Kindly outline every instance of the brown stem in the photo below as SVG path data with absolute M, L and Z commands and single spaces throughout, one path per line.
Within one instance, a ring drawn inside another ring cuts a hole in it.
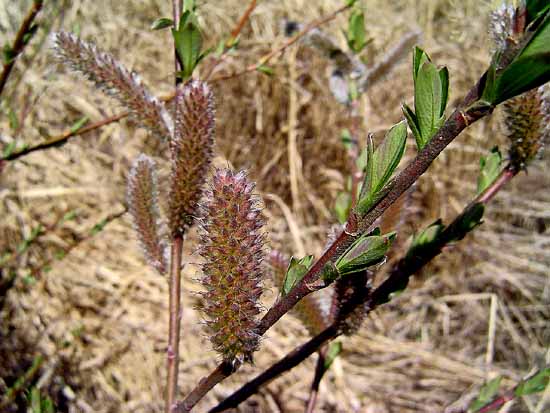
M 14 55 L 8 62 L 4 63 L 2 72 L 0 74 L 0 96 L 13 68 L 17 59 L 17 57 L 23 50 L 27 43 L 25 37 L 31 28 L 34 21 L 37 15 L 43 7 L 43 1 L 39 0 L 34 0 L 32 6 L 25 17 L 17 33 L 14 41 L 11 47 L 11 51 Z
M 233 373 L 237 367 L 236 363 L 226 362 L 222 362 L 219 366 L 206 377 L 200 380 L 196 388 L 190 393 L 187 396 L 182 402 L 178 402 L 173 412 L 174 413 L 181 413 L 190 412 L 193 407 L 201 400 L 203 396 L 207 393 L 218 383 Z
M 171 413 L 175 407 L 177 395 L 179 354 L 180 329 L 182 316 L 181 309 L 181 271 L 182 259 L 183 237 L 174 237 L 171 248 L 171 259 L 169 285 L 169 333 L 167 353 L 167 380 L 165 412 Z
M 305 26 L 305 28 L 280 46 L 272 50 L 261 58 L 257 63 L 248 66 L 242 70 L 237 72 L 212 78 L 212 82 L 230 79 L 241 76 L 247 73 L 255 71 L 262 66 L 266 65 L 271 59 L 285 51 L 289 47 L 293 45 L 312 30 L 323 25 L 337 17 L 338 15 L 352 7 L 351 5 L 346 5 L 337 9 L 328 15 L 312 22 Z
M 323 346 L 318 352 L 318 356 L 314 378 L 311 385 L 309 398 L 306 407 L 306 413 L 313 413 L 315 408 L 318 397 L 320 383 L 323 377 L 326 372 L 325 364 L 326 346 Z
M 356 308 L 367 303 L 369 312 L 387 301 L 388 294 L 397 290 L 406 283 L 411 276 L 416 273 L 425 265 L 442 252 L 443 248 L 458 236 L 466 234 L 456 232 L 464 229 L 458 224 L 463 216 L 472 206 L 481 202 L 487 202 L 511 180 L 518 173 L 509 166 L 504 169 L 496 180 L 479 196 L 466 207 L 463 213 L 452 222 L 442 233 L 440 242 L 428 251 L 421 255 L 406 255 L 395 265 L 386 280 L 370 294 L 364 294 L 367 289 L 353 295 L 340 311 L 338 319 L 334 321 L 326 329 L 303 345 L 298 347 L 281 360 L 274 364 L 258 376 L 244 385 L 208 412 L 211 413 L 221 412 L 227 409 L 235 407 L 258 391 L 260 387 L 299 364 L 325 344 L 342 334 L 340 327 L 343 321 L 351 315 Z

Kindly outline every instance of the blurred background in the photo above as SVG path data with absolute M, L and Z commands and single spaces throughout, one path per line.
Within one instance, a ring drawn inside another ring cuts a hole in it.
M 142 151 L 155 158 L 161 169 L 161 183 L 168 174 L 164 145 L 126 118 L 76 137 L 63 146 L 36 152 L 4 165 L 0 175 L 0 293 L 0 394 L 2 399 L 21 377 L 55 403 L 57 412 L 161 412 L 163 404 L 168 296 L 167 281 L 145 265 L 125 210 L 126 177 L 131 161 Z M 550 300 L 550 178 L 547 172 L 549 156 L 547 152 L 494 199 L 480 228 L 434 261 L 400 296 L 371 314 L 356 336 L 342 339 L 344 350 L 321 384 L 318 412 L 437 412 L 473 392 L 486 380 L 503 374 L 503 386 L 510 387 L 531 370 L 548 363 Z M 378 143 L 385 130 L 402 119 L 401 104 L 413 102 L 410 52 L 369 87 L 354 114 L 332 96 L 328 80 L 334 63 L 306 42 L 300 42 L 272 61 L 273 76 L 255 72 L 212 84 L 216 98 L 217 132 L 215 165 L 248 170 L 264 203 L 271 247 L 289 255 L 320 254 L 329 226 L 337 222 L 333 205 L 350 172 L 350 160 L 341 139 L 342 129 L 356 128 L 361 146 L 371 131 Z M 150 0 L 91 1 L 45 0 L 38 31 L 17 63 L 0 101 L 0 148 L 35 144 L 62 134 L 85 121 L 92 123 L 125 111 L 116 102 L 54 60 L 48 33 L 62 29 L 78 33 L 138 72 L 150 90 L 162 97 L 173 89 L 173 46 L 169 31 L 150 31 L 152 21 L 171 14 L 170 1 Z M 488 15 L 495 2 L 466 0 L 364 0 L 367 35 L 372 39 L 361 56 L 370 68 L 408 33 L 421 29 L 419 42 L 437 64 L 448 66 L 450 73 L 450 108 L 477 80 L 487 67 L 492 47 L 488 33 Z M 506 146 L 498 111 L 461 134 L 422 177 L 404 208 L 407 218 L 398 231 L 400 249 L 406 247 L 408 236 L 440 217 L 448 223 L 474 195 L 480 158 L 496 145 Z M 241 70 L 285 41 L 285 21 L 306 23 L 340 8 L 343 1 L 265 0 L 259 2 L 241 34 L 240 46 L 217 67 L 214 76 Z M 184 395 L 219 361 L 202 329 L 202 317 L 194 308 L 199 298 L 196 233 L 191 231 L 184 251 L 183 318 L 179 388 Z M 288 315 L 266 334 L 254 361 L 212 391 L 196 409 L 205 410 L 305 340 L 308 334 L 294 316 Z M 243 412 L 302 412 L 316 363 L 313 357 L 278 379 L 241 407 Z M 197 1 L 207 47 L 228 36 L 248 4 L 237 0 Z M 0 0 L 0 42 L 11 42 L 31 0 Z M 509 411 L 543 413 L 549 407 L 549 390 L 541 396 L 519 399 Z M 345 12 L 321 29 L 344 49 L 348 16 Z M 26 392 L 21 389 L 0 411 L 24 412 Z M 277 297 L 277 288 L 267 281 L 264 302 L 267 309 Z M 410 136 L 407 157 L 414 155 L 414 139 Z

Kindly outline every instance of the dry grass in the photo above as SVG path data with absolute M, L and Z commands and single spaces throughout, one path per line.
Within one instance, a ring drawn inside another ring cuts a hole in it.
M 550 200 L 547 155 L 503 193 L 491 207 L 484 225 L 418 277 L 407 292 L 373 314 L 356 337 L 344 340 L 344 352 L 322 384 L 319 411 L 352 412 L 438 412 L 485 379 L 504 373 L 508 385 L 548 358 L 550 303 Z M 39 382 L 62 406 L 59 411 L 98 412 L 146 412 L 161 411 L 167 322 L 167 283 L 143 263 L 128 218 L 112 221 L 100 234 L 86 240 L 29 286 L 22 269 L 3 306 L 0 333 L 0 387 L 22 373 L 37 353 L 47 357 Z M 320 252 L 327 226 L 333 222 L 332 204 L 345 179 L 347 163 L 338 135 L 350 122 L 344 110 L 334 102 L 327 87 L 327 61 L 308 48 L 293 48 L 277 61 L 275 78 L 254 74 L 213 85 L 217 99 L 217 164 L 249 169 L 265 200 L 272 245 L 288 253 Z M 157 143 L 127 120 L 77 138 L 63 147 L 33 154 L 7 166 L 0 177 L 0 251 L 15 245 L 38 222 L 50 223 L 70 209 L 78 209 L 78 218 L 44 237 L 21 260 L 19 268 L 35 265 L 86 232 L 102 218 L 123 208 L 128 163 L 142 150 L 164 163 Z M 367 51 L 372 62 L 417 23 L 424 31 L 423 43 L 436 62 L 450 67 L 452 102 L 474 83 L 488 62 L 485 18 L 489 4 L 470 0 L 406 1 L 368 0 L 367 25 L 374 40 Z M 170 14 L 167 0 L 98 1 L 50 1 L 42 18 L 54 29 L 79 27 L 84 38 L 91 38 L 139 73 L 159 96 L 171 90 L 172 56 L 169 34 L 146 29 L 157 16 Z M 25 56 L 16 68 L 17 88 L 7 88 L 8 102 L 17 113 L 29 110 L 22 131 L 15 138 L 30 144 L 62 131 L 84 115 L 95 121 L 120 110 L 115 103 L 53 62 L 51 53 L 44 47 Z M 418 185 L 411 228 L 419 228 L 438 217 L 452 218 L 472 195 L 480 155 L 502 140 L 495 117 L 470 128 L 445 152 Z M 251 62 L 281 40 L 281 19 L 311 20 L 336 8 L 332 1 L 286 0 L 260 3 L 244 33 L 240 51 L 221 68 L 230 71 Z M 182 393 L 190 389 L 217 362 L 202 331 L 200 314 L 195 313 L 197 266 L 185 266 L 181 382 Z M 411 102 L 412 88 L 408 61 L 396 68 L 391 76 L 372 87 L 362 103 L 364 131 L 382 131 L 400 119 L 400 101 Z M 304 330 L 296 319 L 288 316 L 267 334 L 254 366 L 245 366 L 237 375 L 216 388 L 197 409 L 201 411 L 305 339 Z M 313 358 L 270 385 L 242 411 L 302 412 L 314 366 Z M 230 0 L 199 3 L 212 39 L 229 31 L 247 4 Z M 0 7 L 0 27 L 11 39 L 14 23 L 30 1 L 4 2 Z M 511 412 L 544 412 L 544 402 L 532 397 L 515 403 Z M 194 234 L 190 235 L 183 261 L 196 263 Z M 12 138 L 6 115 L 0 119 L 3 144 Z M 337 36 L 346 18 L 342 16 L 326 28 Z M 274 290 L 266 294 L 266 307 L 276 298 Z

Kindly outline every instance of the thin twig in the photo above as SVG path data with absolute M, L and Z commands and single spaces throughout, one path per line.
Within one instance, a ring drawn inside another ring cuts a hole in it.
M 442 232 L 440 242 L 422 255 L 406 256 L 399 261 L 393 268 L 388 277 L 372 294 L 355 293 L 341 310 L 340 317 L 318 335 L 295 349 L 285 357 L 274 364 L 258 376 L 244 385 L 208 412 L 210 413 L 221 412 L 235 407 L 258 391 L 260 387 L 266 384 L 283 373 L 295 367 L 325 344 L 342 334 L 340 327 L 343 320 L 350 316 L 357 307 L 367 304 L 369 312 L 385 302 L 388 295 L 399 287 L 405 284 L 410 277 L 443 251 L 444 247 L 458 236 L 464 236 L 465 227 L 458 225 L 463 217 L 474 205 L 487 202 L 511 180 L 518 172 L 507 166 L 491 186 L 469 204 L 459 216 Z
M 327 370 L 325 364 L 326 346 L 323 346 L 318 352 L 318 356 L 314 378 L 311 385 L 309 398 L 306 407 L 306 413 L 314 413 L 316 404 L 318 398 L 319 388 L 322 379 Z
M 337 17 L 338 15 L 352 7 L 351 5 L 346 5 L 337 9 L 328 15 L 312 22 L 306 25 L 304 29 L 279 47 L 272 50 L 261 58 L 255 63 L 248 66 L 242 70 L 234 73 L 219 76 L 211 79 L 211 82 L 215 82 L 230 79 L 244 75 L 244 74 L 252 72 L 265 65 L 274 57 L 284 52 L 286 49 L 294 44 L 311 31 L 323 25 Z
M 252 0 L 247 8 L 239 20 L 237 24 L 231 32 L 231 37 L 225 47 L 221 55 L 217 57 L 214 61 L 206 71 L 204 77 L 205 80 L 208 81 L 216 68 L 225 58 L 229 47 L 236 41 L 240 33 L 249 19 L 250 15 L 254 10 L 258 1 Z
M 3 69 L 0 75 L 0 96 L 8 79 L 18 57 L 22 52 L 28 41 L 25 36 L 30 32 L 30 30 L 37 15 L 43 7 L 43 0 L 34 0 L 32 5 L 26 16 L 20 26 L 10 50 L 12 57 L 3 65 Z
M 181 275 L 183 243 L 183 236 L 179 235 L 172 238 L 169 283 L 169 332 L 167 354 L 167 370 L 165 404 L 165 413 L 171 413 L 175 407 L 178 395 L 179 349 L 182 312 L 181 305 Z M 174 29 L 178 28 L 183 9 L 183 0 L 172 0 Z M 177 90 L 178 85 L 182 82 L 182 78 L 177 75 L 182 70 L 182 66 L 178 56 L 174 41 L 175 77 L 175 85 Z

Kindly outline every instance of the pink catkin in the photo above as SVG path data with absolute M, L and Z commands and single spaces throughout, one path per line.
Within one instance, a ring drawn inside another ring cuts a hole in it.
M 262 230 L 264 223 L 262 219 L 258 201 L 252 193 L 254 186 L 247 178 L 244 172 L 234 173 L 228 170 L 217 170 L 204 204 L 205 216 L 202 226 L 201 247 L 201 255 L 204 259 L 202 282 L 206 290 L 203 294 L 203 303 L 201 307 L 206 316 L 208 328 L 213 346 L 227 361 L 236 357 L 249 359 L 258 346 L 259 338 L 254 331 L 257 324 L 257 317 L 260 312 L 258 301 L 262 293 L 261 281 L 263 277 L 262 264 L 264 256 L 264 237 Z

